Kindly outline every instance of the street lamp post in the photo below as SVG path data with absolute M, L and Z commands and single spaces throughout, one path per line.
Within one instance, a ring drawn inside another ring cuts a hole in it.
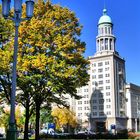
M 15 30 L 14 47 L 13 65 L 12 74 L 12 87 L 10 101 L 11 106 L 10 110 L 10 114 L 9 127 L 7 133 L 6 140 L 17 140 L 17 132 L 16 128 L 15 111 L 15 107 L 16 83 L 16 77 L 17 79 L 16 71 L 17 59 L 18 43 L 18 29 L 20 22 L 31 19 L 32 15 L 33 17 L 34 1 L 32 0 L 26 0 L 26 18 L 21 18 L 22 12 L 22 0 L 14 0 L 14 15 L 13 17 L 9 17 L 10 9 L 10 4 L 11 0 L 2 0 L 2 14 L 5 19 L 9 19 L 13 21 L 14 22 Z

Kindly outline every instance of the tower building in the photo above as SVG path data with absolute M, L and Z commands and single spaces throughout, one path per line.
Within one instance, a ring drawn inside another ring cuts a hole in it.
M 106 129 L 110 130 L 112 126 L 116 126 L 121 129 L 122 128 L 126 128 L 126 120 L 127 122 L 126 115 L 126 106 L 125 101 L 126 103 L 125 86 L 126 81 L 125 74 L 125 61 L 124 59 L 120 57 L 119 53 L 117 52 L 115 48 L 116 48 L 115 44 L 116 38 L 113 33 L 113 24 L 111 18 L 107 15 L 107 11 L 108 10 L 104 9 L 103 14 L 100 18 L 98 24 L 98 33 L 96 39 L 96 52 L 94 56 L 89 57 L 90 65 L 89 73 L 90 77 L 90 80 L 87 86 L 79 88 L 78 91 L 78 95 L 82 95 L 84 97 L 80 100 L 76 101 L 76 114 L 77 116 L 80 120 L 82 125 L 89 125 L 86 127 L 90 127 L 91 130 L 96 131 L 105 131 Z
M 113 23 L 111 19 L 107 14 L 107 10 L 104 8 L 103 13 L 98 22 L 98 32 L 96 38 L 96 51 L 94 55 L 88 58 L 90 63 L 88 72 L 90 76 L 89 81 L 87 85 L 77 89 L 77 94 L 83 97 L 79 100 L 72 100 L 71 107 L 75 112 L 81 126 L 89 130 L 97 132 L 103 132 L 113 130 L 118 131 L 124 129 L 128 129 L 138 131 L 140 130 L 140 86 L 131 83 L 127 84 L 126 81 L 125 65 L 125 61 L 119 54 L 116 50 L 117 46 L 116 45 L 116 38 L 113 33 Z
M 116 38 L 113 34 L 113 24 L 111 18 L 107 15 L 107 11 L 108 10 L 104 9 L 103 14 L 100 18 L 98 24 L 98 34 L 96 38 L 96 52 L 94 56 L 93 57 L 89 57 L 90 65 L 90 70 L 89 72 L 90 76 L 90 80 L 89 84 L 91 97 L 90 100 L 90 120 L 92 128 L 97 131 L 105 131 L 105 129 L 111 129 L 112 126 L 116 126 L 121 129 L 126 127 L 127 123 L 125 122 L 127 121 L 126 116 L 126 106 L 125 101 L 126 103 L 125 86 L 126 82 L 125 69 L 125 62 L 124 60 L 119 54 L 116 50 L 116 43 L 115 45 Z

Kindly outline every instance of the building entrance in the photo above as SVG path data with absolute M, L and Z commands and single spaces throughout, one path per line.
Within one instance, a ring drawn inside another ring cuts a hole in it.
M 105 122 L 96 122 L 96 131 L 99 132 L 105 132 L 106 131 L 106 127 Z

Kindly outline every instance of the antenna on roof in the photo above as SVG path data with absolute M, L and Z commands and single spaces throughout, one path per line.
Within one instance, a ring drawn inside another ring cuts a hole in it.
M 105 0 L 104 1 L 104 9 L 106 9 Z
M 104 0 L 104 9 L 106 9 L 106 0 Z

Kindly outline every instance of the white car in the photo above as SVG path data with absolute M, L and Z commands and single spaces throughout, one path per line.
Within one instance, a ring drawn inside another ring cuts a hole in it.
M 55 133 L 54 129 L 50 128 L 49 130 L 48 128 L 48 134 L 53 135 L 55 135 Z
M 41 131 L 40 129 L 40 134 L 48 134 L 48 130 L 46 129 L 42 129 Z

